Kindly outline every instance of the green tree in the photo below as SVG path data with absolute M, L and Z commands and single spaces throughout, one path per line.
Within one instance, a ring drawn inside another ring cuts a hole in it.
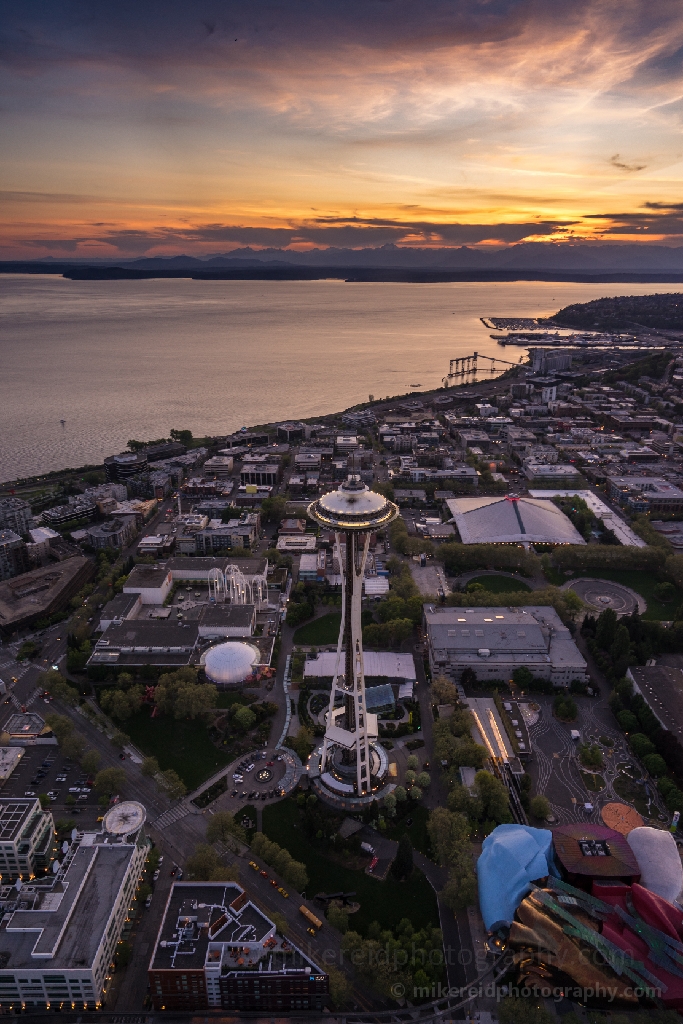
M 339 969 L 329 964 L 326 969 L 329 979 L 329 992 L 331 1001 L 335 1009 L 340 1009 L 345 1007 L 350 1001 L 352 994 L 352 986 L 348 978 Z M 271 918 L 275 921 L 275 916 L 271 913 Z
M 233 717 L 233 721 L 238 728 L 244 733 L 248 732 L 253 727 L 256 722 L 256 715 L 249 707 L 243 706 L 239 706 Z
M 214 848 L 207 844 L 199 844 L 186 863 L 186 870 L 189 879 L 199 881 L 222 881 L 239 880 L 239 871 L 236 865 L 229 867 L 223 864 Z
M 171 769 L 167 769 L 161 773 L 162 784 L 172 799 L 178 799 L 184 796 L 187 792 L 187 787 L 175 770 Z
M 407 794 L 406 789 L 402 786 L 397 786 L 393 793 L 397 802 L 405 802 L 407 798 Z
M 74 726 L 70 718 L 51 712 L 45 715 L 45 721 L 52 731 L 60 746 L 66 738 L 73 734 Z
M 661 756 L 655 752 L 642 758 L 643 763 L 648 772 L 654 777 L 657 778 L 666 774 L 666 764 Z
M 244 829 L 235 819 L 234 815 L 226 811 L 218 811 L 212 816 L 207 825 L 206 839 L 208 843 L 221 842 L 225 843 L 230 837 L 234 837 L 244 843 L 246 836 Z
M 144 694 L 143 686 L 139 685 L 130 686 L 127 690 L 117 689 L 103 690 L 100 696 L 100 704 L 104 711 L 113 719 L 117 721 L 124 721 L 131 717 L 140 708 Z
M 100 752 L 91 749 L 86 751 L 86 752 L 81 759 L 81 767 L 83 771 L 90 775 L 97 771 L 101 758 Z
M 628 629 L 625 625 L 621 624 L 617 628 L 615 634 L 615 638 L 610 648 L 610 654 L 614 662 L 621 660 L 621 658 L 628 657 L 630 652 L 630 637 Z
M 65 738 L 60 745 L 61 750 L 64 756 L 69 759 L 78 760 L 83 756 L 86 748 L 86 741 L 81 735 L 74 733 Z
M 51 802 L 51 800 L 47 793 L 41 793 L 38 797 L 42 808 L 45 808 L 49 806 Z
M 541 820 L 545 820 L 549 815 L 551 811 L 549 800 L 543 794 L 538 794 L 530 800 L 530 809 L 533 816 Z
M 155 777 L 160 771 L 159 764 L 157 758 L 153 756 L 149 756 L 143 759 L 141 767 L 142 774 L 148 777 Z
M 78 703 L 78 699 L 79 695 L 77 690 L 68 684 L 67 680 L 57 671 L 53 670 L 49 670 L 38 675 L 37 685 L 48 692 L 53 698 L 61 700 L 72 706 Z
M 521 689 L 528 691 L 533 683 L 534 679 L 533 673 L 526 666 L 521 666 L 513 671 L 512 676 L 515 685 Z
M 410 755 L 407 759 L 406 765 L 407 769 L 413 772 L 417 770 L 419 762 L 416 755 Z
M 642 733 L 634 733 L 629 736 L 628 743 L 636 756 L 642 759 L 655 752 L 655 747 L 651 740 Z
M 457 691 L 455 685 L 444 676 L 437 676 L 433 681 L 431 685 L 431 697 L 433 702 L 438 705 L 446 705 L 458 703 Z
M 498 823 L 509 823 L 511 818 L 507 788 L 501 781 L 488 772 L 481 770 L 475 776 L 475 787 L 482 804 L 484 818 L 493 820 Z
M 290 743 L 292 749 L 294 749 L 302 762 L 305 763 L 309 756 L 313 745 L 313 733 L 306 726 L 301 726 L 298 731 L 296 737 Z
M 672 583 L 665 581 L 656 584 L 653 590 L 654 597 L 663 603 L 668 603 L 674 600 L 676 596 L 676 589 Z
M 110 797 L 118 792 L 124 787 L 126 780 L 126 774 L 123 768 L 115 767 L 109 767 L 99 771 L 95 778 L 95 788 L 104 795 Z
M 431 777 L 428 772 L 424 771 L 418 774 L 416 781 L 418 787 L 423 790 L 429 787 L 431 781 Z
M 182 430 L 172 429 L 170 432 L 170 438 L 188 447 L 191 446 L 193 439 L 192 431 L 186 429 Z
M 348 920 L 349 916 L 347 912 L 337 905 L 331 904 L 327 912 L 327 919 L 331 925 L 344 935 L 348 930 Z
M 613 609 L 609 608 L 603 610 L 597 620 L 595 639 L 599 647 L 603 650 L 609 650 L 615 640 L 617 629 L 617 618 L 616 613 Z

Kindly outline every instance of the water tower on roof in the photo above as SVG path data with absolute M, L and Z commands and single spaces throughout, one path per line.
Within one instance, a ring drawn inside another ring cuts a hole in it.
M 388 526 L 400 514 L 397 506 L 362 483 L 359 475 L 352 473 L 336 491 L 329 492 L 308 506 L 308 516 L 335 534 L 335 552 L 339 563 L 342 582 L 342 616 L 324 740 L 317 769 L 321 784 L 334 795 L 361 798 L 372 794 L 386 770 L 386 757 L 383 750 L 374 742 L 377 738 L 377 718 L 367 713 L 363 660 L 361 616 L 364 572 L 371 532 Z M 342 707 L 335 707 L 335 698 L 340 692 L 343 699 Z

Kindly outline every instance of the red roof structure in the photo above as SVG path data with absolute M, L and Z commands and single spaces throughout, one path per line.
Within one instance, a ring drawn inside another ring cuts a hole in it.
M 640 870 L 635 857 L 625 837 L 618 832 L 603 825 L 590 823 L 582 824 L 567 824 L 553 829 L 553 842 L 557 859 L 569 875 L 603 879 L 607 878 L 639 880 Z

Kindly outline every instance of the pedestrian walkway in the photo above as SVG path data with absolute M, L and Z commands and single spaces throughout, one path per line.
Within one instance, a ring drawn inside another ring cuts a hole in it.
M 152 827 L 161 830 L 166 828 L 175 822 L 183 818 L 189 814 L 189 809 L 184 802 L 165 811 L 156 819 L 151 823 Z

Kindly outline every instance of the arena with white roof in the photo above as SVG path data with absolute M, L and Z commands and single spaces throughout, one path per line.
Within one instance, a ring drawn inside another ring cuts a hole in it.
M 449 499 L 447 503 L 463 544 L 488 543 L 529 545 L 539 543 L 567 545 L 585 544 L 584 539 L 568 518 L 552 501 L 526 497 L 506 496 L 500 497 L 468 497 Z

